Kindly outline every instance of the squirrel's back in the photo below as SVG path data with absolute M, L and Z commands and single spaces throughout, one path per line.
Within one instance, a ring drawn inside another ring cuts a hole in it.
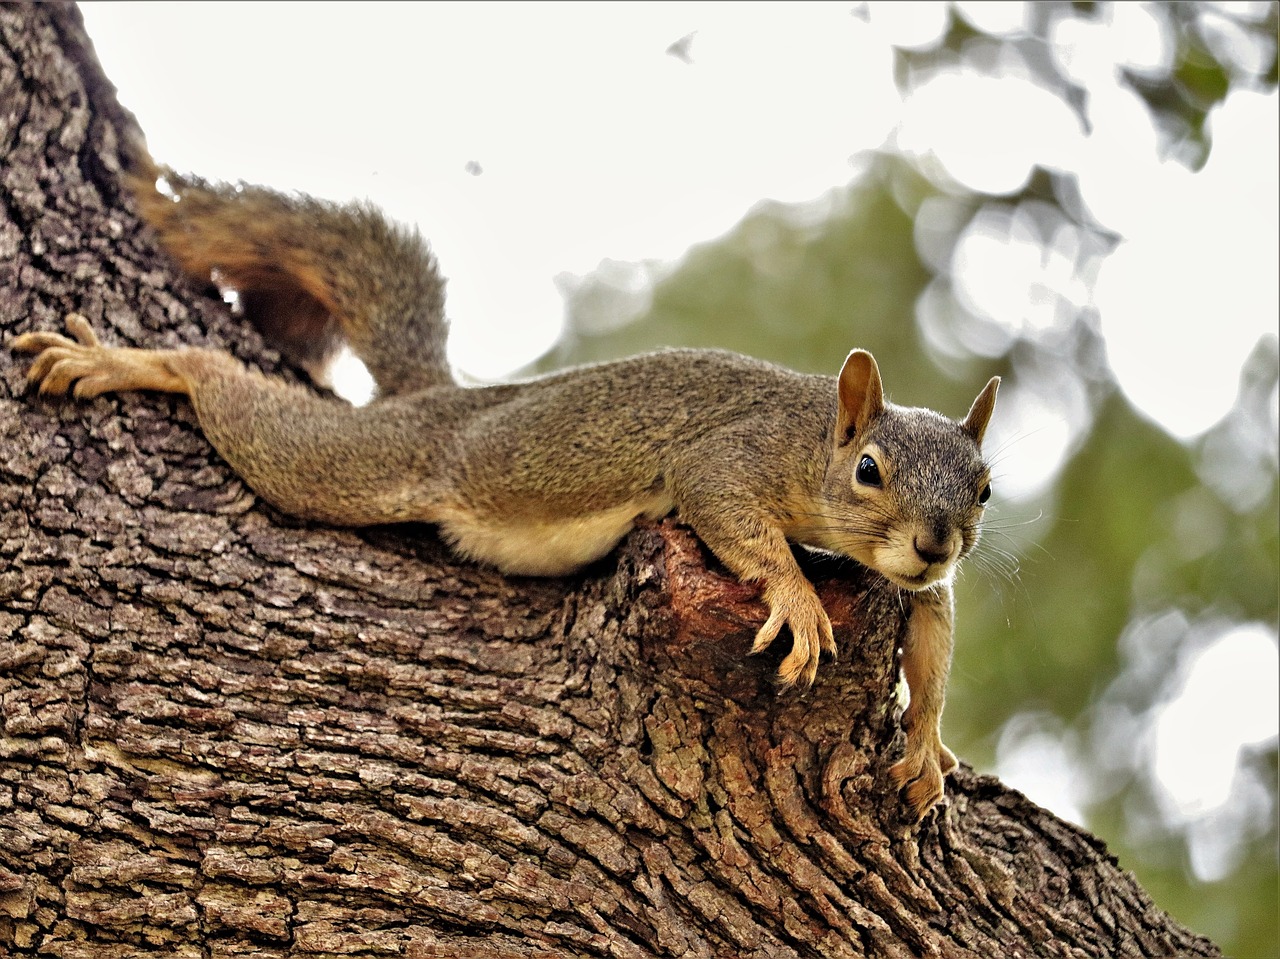
M 972 544 L 970 516 L 983 470 L 976 434 L 934 413 L 921 417 L 881 401 L 873 360 L 850 357 L 840 377 L 798 374 L 758 360 L 715 350 L 670 350 L 566 370 L 528 381 L 473 389 L 456 385 L 447 366 L 442 281 L 431 253 L 417 232 L 397 227 L 368 205 L 332 203 L 251 186 L 232 187 L 164 173 L 171 196 L 158 190 L 150 173 L 134 179 L 140 210 L 184 269 L 204 282 L 212 275 L 238 291 L 247 311 L 294 355 L 315 361 L 343 337 L 374 376 L 381 396 L 362 413 L 283 396 L 274 401 L 275 419 L 235 423 L 215 410 L 245 401 L 208 399 L 220 386 L 209 381 L 193 398 L 208 433 L 237 468 L 284 509 L 333 521 L 382 514 L 436 522 L 460 551 L 513 572 L 564 573 L 607 551 L 638 517 L 659 516 L 676 507 L 718 553 L 756 536 L 760 515 L 789 539 L 835 549 L 886 570 L 915 568 L 918 551 L 948 558 L 929 567 L 949 569 L 960 534 L 966 551 Z M 859 450 L 878 436 L 872 455 L 897 480 L 875 493 L 853 473 L 861 458 L 849 459 L 850 440 L 837 425 L 851 368 L 879 412 L 860 427 Z M 292 450 L 298 436 L 313 433 L 344 459 L 349 490 L 283 463 L 249 462 L 238 447 Z M 892 539 L 898 560 L 873 551 Z M 377 449 L 368 463 L 347 450 Z M 720 526 L 736 532 L 719 540 Z

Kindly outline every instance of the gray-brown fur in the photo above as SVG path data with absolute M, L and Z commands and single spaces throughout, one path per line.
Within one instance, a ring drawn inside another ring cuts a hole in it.
M 73 391 L 83 399 L 111 390 L 158 389 L 188 395 L 208 439 L 252 488 L 285 511 L 335 524 L 364 525 L 407 520 L 431 521 L 460 553 L 511 572 L 553 575 L 572 571 L 608 552 L 637 519 L 676 510 L 715 554 L 740 578 L 760 582 L 770 614 L 754 645 L 764 649 L 787 625 L 793 645 L 778 674 L 784 684 L 813 682 L 821 653 L 836 652 L 830 620 L 787 545 L 798 542 L 851 555 L 901 586 L 912 609 L 902 663 L 912 690 L 906 755 L 891 771 L 918 815 L 936 802 L 953 759 L 937 732 L 951 648 L 951 572 L 976 541 L 987 476 L 979 445 L 994 404 L 997 380 L 988 384 L 963 422 L 885 403 L 876 362 L 862 350 L 850 353 L 838 377 L 805 375 L 721 351 L 663 351 L 504 385 L 467 389 L 456 384 L 446 364 L 443 283 L 424 241 L 361 204 L 338 205 L 252 187 L 226 187 L 166 174 L 179 199 L 157 193 L 147 175 L 134 178 L 140 209 L 182 266 L 203 282 L 213 273 L 238 290 L 268 332 L 282 333 L 298 355 L 322 356 L 337 330 L 373 373 L 381 396 L 360 409 L 249 371 L 227 354 L 208 350 L 126 350 L 100 345 L 84 318 L 69 318 L 71 337 L 41 332 L 18 338 L 14 348 L 39 354 L 29 375 L 47 392 Z M 862 460 L 874 460 L 879 472 L 861 473 Z
M 950 529 L 958 529 L 965 536 L 961 556 L 967 555 L 976 543 L 981 509 L 977 498 L 986 484 L 989 471 L 978 445 L 957 422 L 928 409 L 889 406 L 862 440 L 877 444 L 898 467 L 894 473 L 895 510 L 898 516 L 916 521 L 940 540 L 945 540 Z
M 326 314 L 331 314 L 354 352 L 360 356 L 385 396 L 452 381 L 445 355 L 447 324 L 444 311 L 444 283 L 430 250 L 417 231 L 394 224 L 368 203 L 336 204 L 299 194 L 287 195 L 258 186 L 214 184 L 192 176 L 163 171 L 163 179 L 178 199 L 160 193 L 147 178 L 133 178 L 140 211 L 158 231 L 164 244 L 188 272 L 203 282 L 216 270 L 222 282 L 237 289 L 268 333 L 301 346 L 305 339 L 332 336 Z

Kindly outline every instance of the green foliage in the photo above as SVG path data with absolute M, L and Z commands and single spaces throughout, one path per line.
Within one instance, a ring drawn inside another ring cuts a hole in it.
M 650 308 L 637 321 L 596 334 L 573 322 L 553 352 L 539 365 L 544 369 L 617 356 L 661 345 L 723 348 L 768 357 L 799 371 L 837 373 L 845 352 L 833 353 L 832 343 L 903 354 L 908 373 L 920 371 L 918 334 L 902 304 L 911 304 L 929 278 L 914 250 L 911 218 L 885 189 L 889 163 L 879 162 L 876 176 L 847 190 L 833 191 L 812 211 L 796 211 L 772 201 L 762 202 L 725 236 L 690 250 L 676 272 L 656 284 Z M 608 277 L 592 279 L 576 296 L 588 299 Z

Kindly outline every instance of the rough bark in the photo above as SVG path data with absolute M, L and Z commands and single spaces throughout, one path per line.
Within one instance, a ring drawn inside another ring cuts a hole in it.
M 834 617 L 843 654 L 807 693 L 776 694 L 769 676 L 781 655 L 744 657 L 763 610 L 752 590 L 723 575 L 688 532 L 672 522 L 641 530 L 589 573 L 568 580 L 515 580 L 451 559 L 426 527 L 348 532 L 290 521 L 258 502 L 204 442 L 184 401 L 136 394 L 77 404 L 27 395 L 21 361 L 0 350 L 0 954 L 74 957 L 357 954 L 459 957 L 1214 955 L 1217 949 L 1164 915 L 1098 841 L 989 779 L 963 769 L 949 782 L 947 805 L 909 831 L 884 775 L 900 743 L 894 694 L 900 611 L 881 582 L 839 562 L 805 561 Z M 0 335 L 55 326 L 74 308 L 121 344 L 219 344 L 273 368 L 279 361 L 213 299 L 178 279 L 136 220 L 118 182 L 120 145 L 135 129 L 98 67 L 74 6 L 0 6 Z

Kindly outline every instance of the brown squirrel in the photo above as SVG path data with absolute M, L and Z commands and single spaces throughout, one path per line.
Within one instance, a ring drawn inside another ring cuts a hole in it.
M 417 233 L 399 229 L 366 204 L 339 205 L 250 186 L 230 187 L 163 172 L 170 193 L 157 190 L 155 167 L 132 179 L 140 212 L 187 274 L 207 282 L 213 272 L 266 314 L 264 320 L 314 358 L 325 353 L 338 331 L 368 368 L 380 390 L 377 400 L 358 408 L 247 369 L 227 353 L 208 349 L 151 350 L 103 346 L 80 315 L 66 318 L 71 339 L 52 332 L 26 332 L 11 343 L 15 350 L 37 354 L 27 377 L 44 393 L 90 398 L 111 391 L 156 390 L 189 396 L 207 439 L 255 491 L 287 513 L 351 527 L 412 520 L 433 523 L 459 554 L 517 574 L 561 575 L 602 557 L 640 520 L 675 511 L 741 580 L 760 582 L 770 615 L 755 637 L 753 652 L 768 647 L 786 624 L 794 642 L 779 671 L 781 684 L 813 683 L 821 654 L 836 652 L 829 616 L 790 552 L 789 541 L 851 556 L 902 589 L 910 611 L 901 664 L 910 690 L 905 756 L 889 771 L 918 818 L 940 799 L 955 757 L 941 742 L 939 725 L 952 649 L 952 573 L 974 547 L 991 485 L 980 448 L 1000 380 L 991 378 L 962 421 L 886 402 L 876 362 L 868 351 L 853 350 L 836 378 L 798 373 L 720 350 L 670 350 L 567 370 L 528 381 L 482 387 L 459 387 L 446 364 L 443 286 L 433 256 Z

